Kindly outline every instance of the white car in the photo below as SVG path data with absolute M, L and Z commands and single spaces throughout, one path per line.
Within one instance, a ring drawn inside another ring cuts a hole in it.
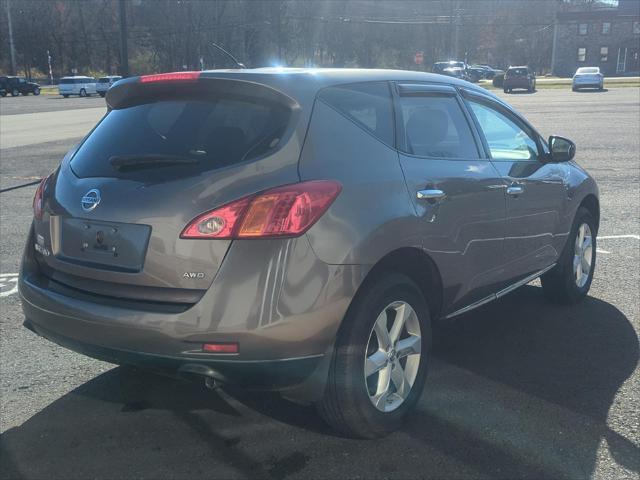
M 78 95 L 81 97 L 89 96 L 96 93 L 96 79 L 92 77 L 82 76 L 70 76 L 61 78 L 59 84 L 59 94 L 66 98 L 67 98 L 71 95 Z
M 581 88 L 596 88 L 599 90 L 603 90 L 604 86 L 604 77 L 600 71 L 599 67 L 582 67 L 578 69 L 573 77 L 572 84 L 572 90 L 577 91 Z
M 98 94 L 103 98 L 106 94 L 107 90 L 116 82 L 122 78 L 122 76 L 106 76 L 104 77 L 100 77 L 96 85 L 96 90 Z

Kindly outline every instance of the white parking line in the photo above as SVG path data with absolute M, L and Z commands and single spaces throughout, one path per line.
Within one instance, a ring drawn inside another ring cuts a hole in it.
M 18 289 L 18 273 L 10 273 L 6 274 L 0 274 L 0 297 L 6 297 L 11 295 L 17 293 Z
M 628 235 L 616 235 L 598 236 L 597 238 L 598 240 L 615 239 L 627 239 L 625 238 L 640 240 L 640 235 L 626 234 Z

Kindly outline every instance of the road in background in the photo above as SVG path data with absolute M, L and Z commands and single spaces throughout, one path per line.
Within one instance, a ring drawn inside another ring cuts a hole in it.
M 639 346 L 640 234 L 640 89 L 622 88 L 600 93 L 577 93 L 553 89 L 531 94 L 502 95 L 546 135 L 559 134 L 574 139 L 578 146 L 577 161 L 595 176 L 601 188 L 602 214 L 597 271 L 589 298 L 575 307 L 560 307 L 548 304 L 535 284 L 451 322 L 438 336 L 430 376 L 416 412 L 402 430 L 376 442 L 337 438 L 323 426 L 312 409 L 285 402 L 271 395 L 207 391 L 203 386 L 165 379 L 96 361 L 55 346 L 21 327 L 22 315 L 17 294 L 0 297 L 0 366 L 1 419 L 0 470 L 3 478 L 187 478 L 383 478 L 636 478 L 640 468 L 638 414 L 640 399 Z M 11 291 L 31 216 L 31 202 L 35 186 L 0 194 L 0 294 Z M 36 134 L 33 144 L 1 150 L 3 185 L 51 172 L 66 152 L 92 125 L 88 123 L 78 137 L 39 144 Z M 59 122 L 72 122 L 77 112 L 60 112 Z

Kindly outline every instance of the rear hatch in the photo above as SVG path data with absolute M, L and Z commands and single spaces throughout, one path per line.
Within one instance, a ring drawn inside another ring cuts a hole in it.
M 201 80 L 141 83 L 135 78 L 111 88 L 106 96 L 110 111 L 76 150 L 69 154 L 45 190 L 43 218 L 36 221 L 36 240 L 43 248 L 36 248 L 43 273 L 67 287 L 113 297 L 176 303 L 195 303 L 210 285 L 230 245 L 230 240 L 181 239 L 180 234 L 189 222 L 202 213 L 241 197 L 273 186 L 298 182 L 297 163 L 300 150 L 296 125 L 299 107 L 292 99 L 266 86 L 243 81 L 206 78 Z
M 110 79 L 107 77 L 102 77 L 101 79 L 100 77 L 96 83 L 96 91 L 99 92 L 105 92 L 109 89 L 110 85 Z

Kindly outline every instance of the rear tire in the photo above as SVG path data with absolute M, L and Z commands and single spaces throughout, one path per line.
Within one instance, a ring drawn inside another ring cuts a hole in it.
M 81 89 L 79 93 L 79 96 L 82 97 L 86 97 L 87 95 L 87 93 L 85 89 Z
M 408 413 L 420 397 L 426 377 L 431 339 L 430 317 L 425 299 L 416 285 L 405 275 L 388 273 L 367 285 L 365 290 L 355 298 L 345 318 L 338 337 L 324 396 L 317 406 L 319 413 L 332 428 L 348 437 L 371 438 L 383 436 L 399 428 Z M 399 317 L 405 319 L 399 334 L 393 326 Z
M 63 94 L 62 96 L 65 98 L 69 98 L 69 94 Z
M 18 96 L 19 95 L 19 91 L 17 89 L 13 89 L 11 92 L 11 96 L 14 97 Z
M 106 94 L 101 92 L 102 93 L 99 93 L 100 96 L 104 98 Z
M 503 91 L 505 94 L 510 93 L 510 90 L 506 88 L 503 88 Z
M 596 224 L 591 212 L 581 206 L 576 214 L 566 246 L 556 266 L 541 277 L 543 290 L 548 299 L 556 303 L 565 304 L 573 304 L 583 299 L 587 294 L 591 285 L 596 264 Z

